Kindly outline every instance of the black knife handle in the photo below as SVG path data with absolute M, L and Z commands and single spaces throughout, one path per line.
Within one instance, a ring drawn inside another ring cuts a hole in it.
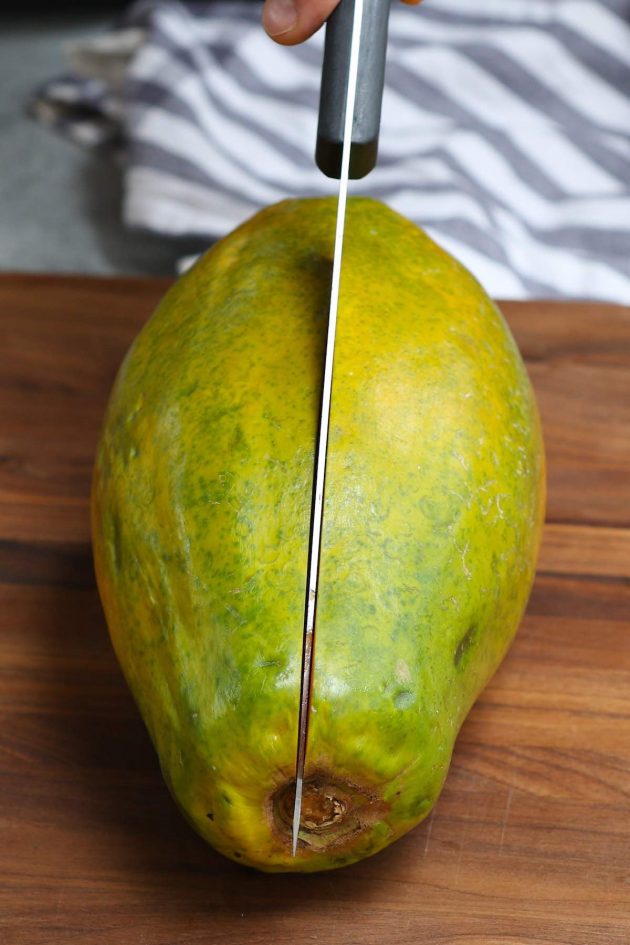
M 364 0 L 364 4 L 350 160 L 349 178 L 358 179 L 369 173 L 376 164 L 384 82 L 390 0 Z M 327 20 L 320 98 L 316 153 L 316 163 L 326 176 L 338 179 L 341 175 L 344 122 L 354 10 L 354 0 L 342 0 Z

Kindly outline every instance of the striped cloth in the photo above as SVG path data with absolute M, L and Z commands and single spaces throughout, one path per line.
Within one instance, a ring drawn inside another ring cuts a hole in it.
M 630 0 L 427 0 L 420 9 L 393 5 L 379 163 L 373 174 L 351 186 L 354 193 L 370 193 L 417 222 L 469 267 L 490 293 L 503 298 L 568 297 L 630 302 Z M 124 143 L 126 157 L 124 215 L 127 224 L 164 234 L 220 236 L 261 207 L 289 196 L 334 193 L 336 185 L 318 173 L 313 160 L 323 37 L 321 32 L 301 47 L 284 48 L 268 40 L 260 25 L 260 6 L 246 2 L 184 4 L 164 1 L 135 4 L 112 34 L 75 52 L 76 74 L 49 83 L 35 96 L 35 113 L 86 144 Z

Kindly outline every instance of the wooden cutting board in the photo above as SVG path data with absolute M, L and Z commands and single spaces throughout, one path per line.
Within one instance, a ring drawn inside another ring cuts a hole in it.
M 4 945 L 197 945 L 350 945 L 628 945 L 630 941 L 630 309 L 594 304 L 521 303 L 502 306 L 527 362 L 539 399 L 547 442 L 549 473 L 548 521 L 536 585 L 515 645 L 461 730 L 444 793 L 427 821 L 384 853 L 343 871 L 306 877 L 256 874 L 219 857 L 190 831 L 166 791 L 150 744 L 111 651 L 94 584 L 89 547 L 88 496 L 93 453 L 108 392 L 125 350 L 168 283 L 150 280 L 1 276 L 0 450 L 0 745 L 1 749 L 0 940 Z

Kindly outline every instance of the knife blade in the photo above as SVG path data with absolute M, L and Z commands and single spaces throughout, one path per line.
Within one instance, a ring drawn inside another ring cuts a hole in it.
M 365 176 L 375 165 L 383 88 L 389 0 L 342 0 L 327 22 L 320 102 L 316 162 L 324 173 L 339 180 L 329 315 L 325 354 L 319 425 L 315 454 L 315 470 L 311 510 L 304 617 L 301 682 L 295 778 L 295 794 L 292 829 L 292 856 L 296 855 L 300 827 L 313 672 L 313 659 L 317 608 L 327 452 L 332 394 L 333 370 L 348 186 L 349 179 Z

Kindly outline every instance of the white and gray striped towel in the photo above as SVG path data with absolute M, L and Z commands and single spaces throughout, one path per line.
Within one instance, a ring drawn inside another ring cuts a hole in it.
M 368 178 L 353 185 L 354 192 L 368 192 L 424 226 L 434 238 L 469 267 L 492 295 L 509 298 L 564 296 L 630 302 L 630 0 L 427 0 L 421 8 L 392 7 L 379 165 Z M 126 160 L 124 214 L 127 224 L 165 234 L 220 236 L 264 205 L 288 196 L 333 193 L 336 185 L 319 174 L 313 160 L 323 37 L 321 32 L 301 47 L 285 48 L 272 43 L 262 31 L 258 4 L 227 2 L 187 4 L 166 1 L 135 4 L 111 34 L 74 52 L 75 74 L 46 84 L 35 97 L 35 112 L 84 143 L 123 142 Z

